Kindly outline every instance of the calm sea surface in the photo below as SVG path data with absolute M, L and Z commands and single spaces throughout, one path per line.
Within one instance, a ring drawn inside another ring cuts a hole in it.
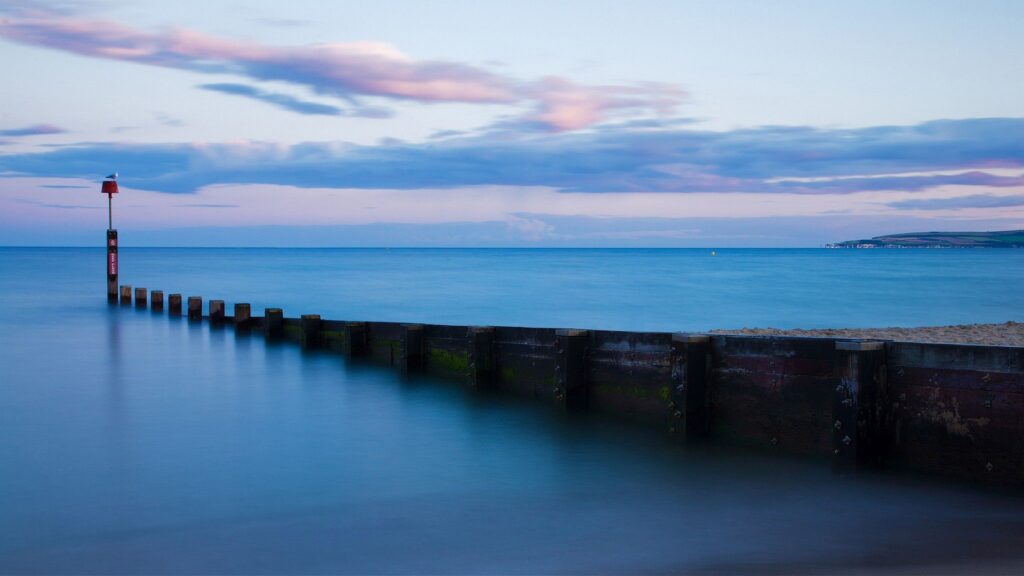
M 824 464 L 673 447 L 658 434 L 590 417 L 564 417 L 532 402 L 469 393 L 457 385 L 420 378 L 401 380 L 391 369 L 355 364 L 328 353 L 312 353 L 140 311 L 106 306 L 101 249 L 0 249 L 0 573 L 431 573 L 799 573 L 883 571 L 887 573 L 1020 573 L 1024 566 L 1024 497 L 891 477 L 833 478 Z M 236 250 L 122 249 L 122 283 L 205 297 L 285 308 L 287 316 L 319 312 L 324 318 L 658 330 L 690 330 L 750 326 L 804 327 L 917 325 L 1024 320 L 1024 250 L 721 250 L 716 257 L 704 250 Z

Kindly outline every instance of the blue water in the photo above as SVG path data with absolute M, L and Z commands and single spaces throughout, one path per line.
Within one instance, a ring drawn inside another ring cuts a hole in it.
M 287 316 L 319 312 L 324 318 L 479 325 L 516 325 L 664 331 L 751 327 L 795 328 L 913 326 L 1024 320 L 1024 250 L 902 250 L 750 249 L 720 250 L 715 257 L 707 250 L 306 249 L 227 250 L 122 249 L 122 283 L 229 301 L 250 301 L 257 313 L 265 306 L 284 307 Z M 104 278 L 88 266 L 89 252 L 84 251 L 74 257 L 83 281 L 88 277 L 102 293 Z
M 102 251 L 71 249 L 2 249 L 0 264 L 0 574 L 179 573 L 336 573 L 521 574 L 554 573 L 856 573 L 878 569 L 899 573 L 1019 573 L 1024 565 L 1024 499 L 1014 495 L 887 476 L 837 480 L 822 463 L 675 447 L 657 433 L 585 416 L 565 417 L 532 402 L 471 393 L 454 384 L 422 378 L 403 380 L 387 368 L 348 363 L 337 355 L 300 349 L 104 303 Z M 1021 320 L 1024 251 L 721 251 L 714 258 L 703 251 L 281 250 L 124 250 L 122 281 L 151 288 L 284 307 L 289 315 L 312 312 L 339 318 L 673 330 L 734 326 L 853 326 Z

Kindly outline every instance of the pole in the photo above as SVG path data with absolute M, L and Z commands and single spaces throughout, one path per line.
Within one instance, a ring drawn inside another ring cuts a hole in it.
M 106 234 L 107 259 L 106 263 L 107 275 L 107 287 L 108 301 L 113 302 L 118 301 L 118 234 L 112 225 L 112 200 L 113 194 L 118 193 L 116 178 L 116 172 L 102 182 L 101 193 L 108 195 L 108 228 Z
M 118 297 L 118 234 L 116 230 L 108 229 L 107 234 L 107 286 L 108 300 L 112 303 L 117 301 Z

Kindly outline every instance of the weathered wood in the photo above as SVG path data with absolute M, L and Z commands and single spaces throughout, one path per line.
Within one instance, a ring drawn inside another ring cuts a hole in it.
M 832 421 L 831 412 L 835 383 L 835 340 L 787 337 L 715 335 L 711 337 L 712 358 L 711 415 L 711 430 L 716 441 L 782 453 L 812 456 L 832 456 Z
M 189 296 L 187 300 L 188 319 L 194 321 L 199 321 L 203 319 L 202 310 L 202 297 L 198 296 Z
M 496 378 L 496 372 L 494 348 L 494 336 L 495 332 L 493 327 L 477 326 L 468 328 L 468 336 L 470 341 L 469 354 L 469 378 L 468 385 L 474 389 L 488 389 L 492 388 Z
M 235 303 L 234 308 L 233 321 L 236 331 L 242 331 L 250 329 L 252 324 L 251 317 L 251 306 L 247 303 Z
M 841 473 L 864 469 L 881 468 L 884 464 L 890 445 L 886 418 L 887 406 L 885 342 L 851 341 L 836 341 L 835 371 L 836 383 L 833 399 L 832 418 L 833 471 Z
M 131 304 L 132 296 L 132 290 L 131 286 L 126 285 L 122 285 L 120 288 L 120 303 L 123 307 Z
M 321 324 L 321 316 L 316 314 L 301 315 L 300 322 L 301 335 L 300 338 L 300 343 L 303 348 L 314 348 L 319 347 L 321 340 L 320 336 Z
M 266 308 L 264 315 L 264 332 L 266 340 L 278 340 L 282 338 L 284 333 L 284 321 L 283 310 L 279 308 Z
M 711 359 L 710 337 L 705 335 L 683 334 L 672 335 L 671 350 L 671 374 L 672 384 L 670 394 L 669 413 L 669 432 L 682 440 L 694 440 L 708 437 L 710 401 L 708 393 Z
M 150 295 L 151 306 L 151 310 L 155 312 L 162 312 L 164 307 L 164 294 L 162 290 L 153 290 Z
M 495 361 L 497 368 L 497 377 L 496 388 L 505 391 L 528 398 L 547 401 L 552 399 L 554 386 L 556 359 L 555 348 L 556 330 L 552 328 L 495 327 Z
M 168 312 L 170 316 L 182 316 L 182 294 L 170 294 L 168 298 Z
M 587 380 L 587 410 L 660 427 L 665 427 L 667 407 L 671 400 L 671 334 L 595 330 L 589 332 L 586 376 Z
M 147 288 L 134 288 L 135 306 L 137 308 L 146 308 L 148 304 L 147 292 Z
M 1024 487 L 1024 391 L 1024 347 L 966 345 L 887 342 L 887 385 L 893 411 L 890 415 L 896 440 L 894 452 L 886 463 L 889 468 L 922 472 L 980 482 Z
M 390 322 L 366 322 L 367 336 L 366 340 L 367 346 L 366 357 L 372 361 L 385 363 L 392 366 L 399 366 L 402 359 L 402 342 L 405 332 L 405 328 L 402 324 Z M 340 327 L 342 334 L 344 333 L 344 322 Z
M 344 330 L 345 336 L 343 346 L 343 353 L 348 358 L 363 357 L 367 355 L 368 349 L 368 331 L 366 322 L 346 322 Z
M 209 305 L 209 319 L 212 327 L 218 327 L 223 325 L 225 317 L 225 302 L 222 300 L 210 300 Z
M 469 356 L 470 340 L 468 336 L 469 326 L 431 325 L 424 325 L 424 349 L 425 371 L 430 375 L 455 381 L 467 382 L 470 376 L 469 367 Z
M 403 336 L 401 342 L 401 355 L 399 361 L 399 367 L 402 373 L 405 375 L 422 371 L 424 367 L 425 354 L 424 345 L 424 326 L 420 324 L 409 324 L 404 326 Z
M 587 371 L 589 332 L 585 330 L 576 330 L 570 329 L 556 331 L 556 374 L 553 395 L 556 405 L 563 408 L 573 410 L 585 410 L 588 405 L 588 386 Z

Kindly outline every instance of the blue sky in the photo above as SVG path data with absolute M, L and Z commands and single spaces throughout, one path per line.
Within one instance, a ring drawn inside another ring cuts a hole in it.
M 1024 4 L 1017 2 L 563 2 L 183 2 L 7 2 L 0 9 L 0 67 L 7 89 L 0 91 L 0 244 L 90 244 L 105 224 L 105 198 L 98 193 L 98 179 L 119 170 L 123 193 L 116 200 L 116 223 L 129 243 L 169 245 L 600 246 L 813 246 L 833 241 L 902 231 L 1024 228 L 1024 75 L 1019 74 Z

